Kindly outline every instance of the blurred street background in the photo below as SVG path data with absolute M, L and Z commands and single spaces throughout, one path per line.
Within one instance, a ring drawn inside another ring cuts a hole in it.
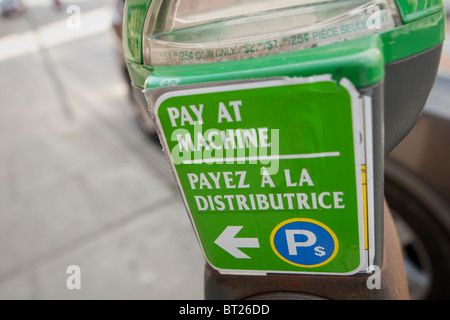
M 26 10 L 22 15 L 0 18 L 0 286 L 1 299 L 203 299 L 203 259 L 179 193 L 160 146 L 143 134 L 136 124 L 128 95 L 126 80 L 123 76 L 112 23 L 116 1 L 99 0 L 65 1 L 63 10 L 54 10 L 51 0 L 24 0 Z M 71 264 L 81 268 L 81 290 L 67 290 L 66 281 L 70 275 L 65 272 Z M 65 12 L 70 4 L 80 7 L 81 26 L 76 28 L 74 16 Z
M 0 299 L 203 299 L 203 258 L 179 193 L 160 145 L 144 134 L 136 124 L 121 63 L 120 51 L 112 27 L 116 0 L 66 0 L 58 11 L 51 0 L 23 0 L 26 10 L 21 14 L 0 18 Z M 447 41 L 438 82 L 425 112 L 450 119 L 450 49 Z M 68 277 L 67 268 L 72 265 L 79 266 L 81 271 L 81 289 L 69 290 L 66 284 Z M 72 4 L 80 9 L 80 24 L 67 9 Z

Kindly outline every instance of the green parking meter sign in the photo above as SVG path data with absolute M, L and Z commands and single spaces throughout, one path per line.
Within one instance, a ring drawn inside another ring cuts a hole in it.
M 367 163 L 366 146 L 367 134 L 364 124 L 371 108 L 349 81 L 344 79 L 337 83 L 329 75 L 309 78 L 282 79 L 184 89 L 167 92 L 158 97 L 153 110 L 163 144 L 170 158 L 177 181 L 206 259 L 210 265 L 223 273 L 242 274 L 269 273 L 347 274 L 359 272 L 367 263 L 368 248 L 366 174 Z

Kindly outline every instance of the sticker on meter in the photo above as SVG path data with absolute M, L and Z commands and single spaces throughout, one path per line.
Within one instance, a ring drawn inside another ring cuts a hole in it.
M 271 237 L 271 244 L 274 251 L 281 259 L 295 266 L 310 268 L 318 267 L 326 264 L 332 260 L 337 254 L 339 246 L 337 237 L 330 228 L 317 221 L 306 219 L 294 219 L 283 222 L 273 230 Z
M 274 273 L 313 274 L 352 274 L 360 271 L 367 263 L 368 249 L 367 206 L 367 187 L 363 182 L 370 184 L 370 155 L 366 155 L 366 120 L 371 121 L 371 106 L 348 80 L 343 79 L 338 83 L 328 75 L 308 78 L 282 79 L 185 89 L 177 87 L 149 100 L 156 102 L 153 110 L 162 143 L 171 163 L 189 214 L 207 262 L 220 272 L 236 274 Z

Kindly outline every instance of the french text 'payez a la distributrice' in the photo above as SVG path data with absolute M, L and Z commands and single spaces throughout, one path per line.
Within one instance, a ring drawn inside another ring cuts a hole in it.
M 287 210 L 307 210 L 345 209 L 344 192 L 340 191 L 306 192 L 266 193 L 247 193 L 251 187 L 250 183 L 246 181 L 247 171 L 229 172 L 189 173 L 188 175 L 191 190 L 222 190 L 222 194 L 210 195 L 195 195 L 194 198 L 198 211 L 244 211 Z M 283 183 L 285 187 L 290 188 L 308 187 L 313 187 L 314 183 L 307 169 L 302 169 L 297 180 L 292 177 L 289 169 L 284 169 L 284 175 L 285 179 Z M 261 183 L 258 187 L 271 189 L 276 187 L 270 175 L 264 173 L 261 177 Z M 226 194 L 227 191 L 235 190 L 232 194 Z M 241 195 L 237 193 L 239 189 L 243 190 Z
M 193 195 L 198 211 L 230 211 L 301 210 L 344 209 L 344 191 L 318 191 L 301 192 L 303 187 L 314 187 L 314 182 L 307 168 L 303 168 L 298 172 L 296 177 L 291 176 L 291 169 L 284 169 L 284 182 L 282 187 L 292 188 L 296 186 L 295 192 L 271 193 L 276 187 L 272 176 L 279 172 L 279 160 L 284 157 L 278 155 L 279 147 L 279 130 L 264 128 L 236 129 L 208 129 L 203 132 L 203 118 L 204 104 L 166 108 L 172 128 L 177 128 L 172 133 L 171 140 L 177 142 L 171 151 L 174 164 L 212 164 L 216 163 L 237 164 L 257 164 L 265 165 L 260 168 L 260 180 L 257 184 L 251 186 L 247 179 L 247 171 L 240 170 L 215 172 L 187 173 L 187 178 L 192 191 L 200 191 L 198 195 Z M 219 102 L 216 115 L 217 123 L 242 122 L 241 110 L 242 100 L 226 102 Z M 203 195 L 201 190 L 221 190 L 221 194 L 211 195 Z M 255 188 L 265 188 L 267 192 L 250 192 Z M 292 155 L 284 158 L 306 157 L 311 155 Z M 185 128 L 194 126 L 193 132 Z M 223 194 L 228 190 L 231 194 Z M 241 189 L 243 194 L 237 194 Z

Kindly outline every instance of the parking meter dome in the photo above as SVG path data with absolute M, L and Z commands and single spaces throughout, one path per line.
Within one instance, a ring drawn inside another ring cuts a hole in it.
M 383 42 L 379 52 L 384 55 L 385 65 L 384 92 L 385 126 L 385 147 L 388 153 L 408 134 L 419 118 L 433 86 L 439 64 L 442 38 L 443 12 L 442 1 L 359 0 L 223 0 L 219 1 L 191 0 L 152 0 L 145 21 L 142 39 L 142 63 L 156 68 L 163 66 L 171 67 L 191 65 L 204 65 L 250 59 L 295 52 L 301 53 L 320 47 L 331 48 L 335 45 L 378 34 Z M 302 77 L 302 70 L 298 70 L 298 75 Z
M 152 2 L 144 33 L 144 63 L 150 65 L 170 65 L 197 64 L 240 60 L 312 48 L 349 40 L 392 29 L 401 23 L 395 4 L 392 0 L 284 0 L 280 1 L 264 0 L 226 0 L 216 1 L 194 0 L 178 0 L 166 1 L 158 0 Z M 179 53 L 187 50 L 187 56 L 180 58 Z M 272 41 L 272 46 L 264 45 L 265 41 Z M 292 35 L 303 35 L 301 39 Z M 228 54 L 217 55 L 222 51 Z M 196 54 L 202 49 L 201 55 Z

